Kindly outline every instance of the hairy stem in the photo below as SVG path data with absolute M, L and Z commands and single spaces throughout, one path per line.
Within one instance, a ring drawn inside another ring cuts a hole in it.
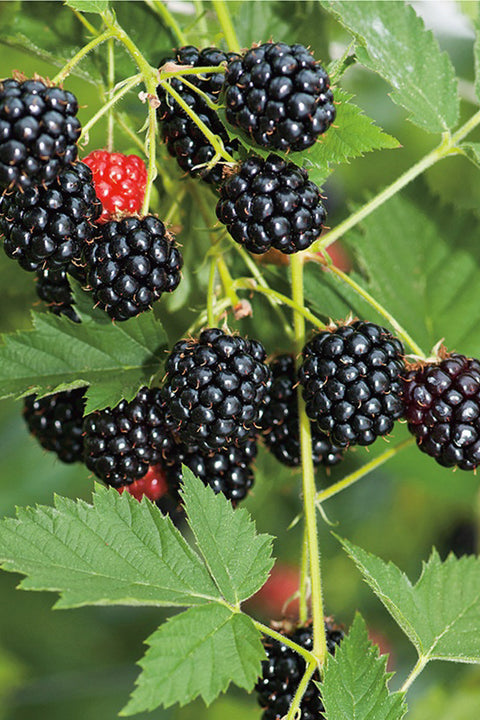
M 217 258 L 212 256 L 210 263 L 210 267 L 208 283 L 207 296 L 207 321 L 209 327 L 215 327 L 216 324 L 215 321 L 214 305 L 215 301 L 215 281 L 217 266 Z
M 71 72 L 76 65 L 92 50 L 99 45 L 114 36 L 114 32 L 110 29 L 94 38 L 76 53 L 74 56 L 52 80 L 53 84 L 58 85 L 62 83 Z
M 129 79 L 117 93 L 91 117 L 89 121 L 83 126 L 80 141 L 87 137 L 90 130 L 110 109 L 114 105 L 125 95 L 138 84 L 142 82 L 142 78 L 141 74 L 138 74 Z
M 280 643 L 285 645 L 296 652 L 304 658 L 308 664 L 313 664 L 317 667 L 318 662 L 314 654 L 299 645 L 284 635 L 256 620 L 252 619 L 252 621 L 257 629 L 263 634 L 271 637 Z
M 177 41 L 178 41 L 180 45 L 187 45 L 187 39 L 173 15 L 168 9 L 166 3 L 161 0 L 145 0 L 146 4 L 161 18 L 165 26 L 169 28 Z
M 401 692 L 406 692 L 423 670 L 428 662 L 428 657 L 420 656 L 415 665 L 404 683 L 401 688 Z
M 238 307 L 240 300 L 235 290 L 235 284 L 229 270 L 224 258 L 220 255 L 217 260 L 217 264 L 224 291 L 230 301 L 232 308 Z
M 108 40 L 108 99 L 110 100 L 113 94 L 113 90 L 115 83 L 115 66 L 114 45 L 114 41 L 113 37 Z M 113 106 L 110 106 L 108 113 L 107 138 L 107 148 L 109 152 L 113 152 L 114 140 L 114 121 Z
M 316 493 L 312 452 L 311 430 L 310 421 L 305 412 L 305 406 L 302 394 L 298 391 L 298 407 L 302 465 L 303 497 L 305 519 L 309 558 L 311 586 L 312 595 L 311 600 L 313 627 L 313 653 L 322 667 L 325 660 L 327 651 L 324 618 L 322 584 L 320 565 L 320 555 L 316 519 L 315 497 Z M 303 263 L 300 255 L 292 255 L 291 263 L 292 300 L 299 307 L 304 307 L 303 282 Z M 303 314 L 297 311 L 293 314 L 297 358 L 299 363 L 303 347 L 305 343 L 305 319 Z
M 308 570 L 309 564 L 308 543 L 306 531 L 306 525 L 304 525 L 301 559 L 299 596 L 299 618 L 300 624 L 304 625 L 306 623 L 308 616 L 308 598 L 310 583 L 309 572 Z
M 307 689 L 309 683 L 317 667 L 317 662 L 312 662 L 307 665 L 301 681 L 296 691 L 287 715 L 285 720 L 295 720 L 303 697 Z
M 240 52 L 241 48 L 237 38 L 234 26 L 232 22 L 228 8 L 225 0 L 212 0 L 212 3 L 223 31 L 225 39 L 228 49 L 232 52 Z
M 309 310 L 302 305 L 300 305 L 294 300 L 271 288 L 257 285 L 255 280 L 248 278 L 242 278 L 235 281 L 235 287 L 238 289 L 252 290 L 251 291 L 260 293 L 274 299 L 280 303 L 289 307 L 290 307 L 316 327 L 320 329 L 325 329 L 326 325 Z

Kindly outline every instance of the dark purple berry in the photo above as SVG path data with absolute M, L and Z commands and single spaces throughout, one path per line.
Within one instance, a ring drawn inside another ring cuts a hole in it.
M 23 415 L 30 431 L 45 450 L 55 452 L 61 461 L 66 463 L 81 462 L 83 457 L 83 441 L 82 430 L 85 402 L 84 398 L 85 388 L 62 392 L 38 399 L 35 395 L 28 396 L 25 400 Z

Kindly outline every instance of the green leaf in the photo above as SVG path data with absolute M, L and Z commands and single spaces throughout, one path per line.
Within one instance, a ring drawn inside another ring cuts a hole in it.
M 236 604 L 248 598 L 263 586 L 273 565 L 271 554 L 272 546 L 272 538 L 267 534 L 257 535 L 254 523 L 245 509 L 234 509 L 222 493 L 212 497 L 212 489 L 204 485 L 188 468 L 184 467 L 183 472 L 188 481 L 182 491 L 186 512 L 199 549 L 222 596 L 231 604 Z
M 34 329 L 2 336 L 4 343 L 0 348 L 0 397 L 20 396 L 32 393 L 45 394 L 69 388 L 90 385 L 87 395 L 86 413 L 109 406 L 113 407 L 122 399 L 132 400 L 142 385 L 148 385 L 163 363 L 167 339 L 161 324 L 150 311 L 128 321 L 115 324 L 101 311 L 92 311 L 86 315 L 88 302 L 77 295 L 77 307 L 82 319 L 82 324 L 76 324 L 64 317 L 58 317 L 52 314 L 33 314 Z
M 17 510 L 17 519 L 6 518 L 0 522 L 0 562 L 5 571 L 22 573 L 28 577 L 19 584 L 22 589 L 55 591 L 61 594 L 55 607 L 70 608 L 89 604 L 102 605 L 112 604 L 164 606 L 198 605 L 219 597 L 218 591 L 199 557 L 187 544 L 169 518 L 162 515 L 156 506 L 145 500 L 140 503 L 128 493 L 121 495 L 115 490 L 98 486 L 93 497 L 93 505 L 60 497 L 55 497 L 55 507 L 42 506 Z
M 232 682 L 248 691 L 252 690 L 261 669 L 261 662 L 265 656 L 259 633 L 246 615 L 232 612 L 229 608 L 216 604 L 192 608 L 170 619 L 151 635 L 147 641 L 150 647 L 141 662 L 142 672 L 137 681 L 137 687 L 121 715 L 130 715 L 143 711 L 152 710 L 160 705 L 168 707 L 177 702 L 184 705 L 200 695 L 208 706 Z
M 463 142 L 458 147 L 465 155 L 476 167 L 480 168 L 480 143 L 470 142 Z
M 386 671 L 387 656 L 379 657 L 378 647 L 372 644 L 368 637 L 367 629 L 363 618 L 357 614 L 348 635 L 337 648 L 334 656 L 328 655 L 321 689 L 323 702 L 326 710 L 326 720 L 397 720 L 401 720 L 407 710 L 404 700 L 404 694 L 399 692 L 389 693 L 388 682 L 390 676 Z
M 459 104 L 454 68 L 447 54 L 440 51 L 438 44 L 432 33 L 426 30 L 422 19 L 418 17 L 412 7 L 402 2 L 349 2 L 345 0 L 323 0 L 322 5 L 338 19 L 344 27 L 352 33 L 361 45 L 357 50 L 358 61 L 379 74 L 393 86 L 392 100 L 407 110 L 411 121 L 428 132 L 441 133 L 453 127 L 458 120 Z
M 434 549 L 428 561 L 423 564 L 421 576 L 416 584 L 412 584 L 405 574 L 391 562 L 387 563 L 344 539 L 339 538 L 347 552 L 354 561 L 366 581 L 417 649 L 420 657 L 427 661 L 435 659 L 469 663 L 480 663 L 480 557 L 466 556 L 458 559 L 452 554 L 443 563 Z
M 99 14 L 108 10 L 109 10 L 109 0 L 65 0 L 65 5 L 66 5 L 80 12 L 91 13 L 97 13 Z

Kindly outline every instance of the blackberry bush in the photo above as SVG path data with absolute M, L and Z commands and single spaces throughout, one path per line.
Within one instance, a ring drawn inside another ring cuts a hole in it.
M 286 151 L 301 151 L 313 145 L 319 136 L 328 130 L 336 115 L 328 74 L 304 45 L 298 44 L 290 45 L 278 42 L 262 44 L 247 51 L 242 58 L 234 59 L 228 63 L 225 78 L 225 99 L 227 120 L 250 135 L 254 142 L 263 147 Z
M 197 445 L 202 451 L 215 451 L 233 444 L 240 446 L 246 444 L 251 433 L 261 420 L 265 401 L 271 380 L 269 368 L 265 363 L 266 352 L 260 342 L 229 334 L 215 328 L 209 328 L 201 333 L 198 339 L 182 340 L 175 345 L 167 360 L 166 367 L 167 373 L 162 393 L 167 407 L 167 422 L 185 443 Z
M 82 160 L 92 171 L 96 194 L 102 204 L 103 210 L 98 222 L 102 223 L 114 219 L 117 213 L 128 215 L 132 215 L 141 211 L 147 179 L 147 172 L 144 161 L 136 155 L 126 155 L 116 152 L 109 152 L 105 150 L 94 150 Z
M 78 103 L 76 97 L 69 91 L 48 83 L 39 78 L 22 80 L 9 78 L 0 82 L 0 187 L 7 188 L 16 187 L 23 190 L 54 183 L 61 171 L 77 160 L 77 141 L 80 135 L 81 127 L 76 115 L 78 111 Z
M 237 173 L 227 179 L 222 185 L 220 191 L 221 196 L 216 209 L 217 217 L 228 229 L 233 238 L 252 253 L 264 253 L 273 247 L 286 255 L 307 249 L 319 236 L 326 220 L 326 212 L 321 200 L 319 188 L 312 182 L 308 180 L 308 173 L 292 163 L 288 163 L 277 156 L 271 154 L 266 161 L 253 155 L 241 163 Z

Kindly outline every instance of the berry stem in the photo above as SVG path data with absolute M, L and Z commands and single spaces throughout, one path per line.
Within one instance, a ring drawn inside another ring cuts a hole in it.
M 167 79 L 178 77 L 182 76 L 182 84 L 188 87 L 202 98 L 209 108 L 215 111 L 218 109 L 218 105 L 203 91 L 188 80 L 182 75 L 178 73 L 168 73 L 168 78 L 163 77 L 165 76 L 161 72 L 160 76 L 162 80 Z
M 114 36 L 114 32 L 110 29 L 94 38 L 77 52 L 56 76 L 52 79 L 52 84 L 59 85 L 63 82 L 73 69 L 89 52 L 102 43 Z
M 417 661 L 415 665 L 404 683 L 401 688 L 401 692 L 405 693 L 424 669 L 428 662 L 429 658 L 424 656 L 420 656 Z
M 225 0 L 212 0 L 212 3 L 223 31 L 225 40 L 228 48 L 231 52 L 239 53 L 241 49 Z
M 208 315 L 206 310 L 203 310 L 198 316 L 196 320 L 192 323 L 184 335 L 188 336 L 193 335 L 198 329 L 203 327 L 208 321 Z M 223 298 L 213 304 L 213 315 L 218 317 L 226 310 L 230 307 L 230 302 L 228 298 Z
M 141 74 L 138 74 L 133 76 L 123 84 L 123 87 L 105 104 L 97 111 L 83 127 L 79 143 L 86 138 L 86 142 L 88 142 L 88 134 L 91 128 L 95 125 L 97 121 L 101 119 L 109 110 L 114 105 L 125 95 L 143 80 Z
M 322 584 L 320 564 L 320 553 L 316 520 L 316 513 L 315 500 L 316 493 L 312 453 L 311 430 L 310 421 L 306 414 L 304 401 L 301 392 L 298 392 L 298 407 L 302 465 L 303 498 L 309 558 L 311 586 L 312 595 L 311 600 L 313 627 L 313 653 L 322 667 L 324 663 L 327 651 L 324 618 Z M 291 270 L 292 299 L 299 309 L 304 307 L 303 276 L 303 258 L 298 255 L 292 255 L 290 264 Z M 301 355 L 305 341 L 305 315 L 297 310 L 293 315 L 297 361 L 297 372 L 301 359 Z
M 204 66 L 196 67 L 198 66 L 187 67 L 179 65 L 177 70 L 164 70 L 160 67 L 159 71 L 161 80 L 164 80 L 176 77 L 181 77 L 183 82 L 183 80 L 186 75 L 199 75 L 211 73 L 218 73 L 225 72 L 226 68 L 226 65 L 208 66 Z M 197 90 L 196 86 L 192 86 Z
M 142 206 L 142 215 L 148 214 L 152 189 L 153 184 L 157 176 L 156 157 L 156 131 L 157 127 L 156 122 L 156 109 L 153 103 L 149 103 L 148 118 L 148 130 L 145 149 L 148 159 L 147 180 L 145 190 L 144 200 Z
M 310 582 L 309 574 L 308 570 L 309 566 L 309 562 L 308 543 L 306 531 L 306 525 L 304 525 L 301 559 L 299 596 L 299 621 L 301 625 L 305 624 L 308 618 L 308 606 L 307 599 L 309 594 Z
M 235 281 L 235 288 L 248 290 L 260 293 L 272 298 L 280 303 L 290 307 L 316 327 L 320 329 L 325 329 L 326 325 L 309 310 L 283 294 L 268 287 L 264 287 L 257 285 L 256 280 L 249 278 L 240 278 Z
M 83 16 L 81 12 L 69 6 L 69 8 L 81 23 L 87 30 L 92 36 L 97 36 L 101 33 Z
M 307 687 L 317 667 L 316 660 L 307 665 L 301 681 L 298 686 L 293 699 L 285 720 L 295 720 L 303 697 L 307 689 Z
M 114 39 L 111 37 L 108 41 L 108 98 L 111 99 L 115 82 L 115 66 L 114 43 Z M 107 144 L 107 151 L 112 153 L 114 144 L 114 122 L 113 107 L 111 106 L 108 112 Z
M 336 495 L 352 485 L 379 467 L 402 450 L 414 444 L 416 438 L 410 437 L 394 447 L 386 451 L 348 475 L 341 480 L 333 484 L 326 489 L 317 493 L 316 498 L 317 508 L 326 500 Z
M 252 618 L 251 618 L 254 625 L 262 634 L 269 636 L 280 643 L 285 645 L 299 654 L 303 657 L 308 665 L 313 664 L 317 667 L 317 660 L 313 654 L 286 636 L 280 633 L 258 621 Z
M 217 259 L 217 265 L 219 273 L 225 293 L 229 299 L 232 307 L 233 308 L 238 307 L 240 300 L 235 290 L 235 283 L 230 273 L 227 265 L 223 256 L 221 254 Z
M 187 45 L 187 39 L 173 15 L 168 9 L 167 5 L 161 0 L 145 0 L 146 4 L 161 18 L 165 26 L 169 28 L 172 32 L 172 33 L 181 45 Z
M 211 258 L 207 292 L 207 321 L 209 327 L 216 327 L 215 318 L 214 306 L 215 302 L 215 281 L 217 266 L 217 260 L 219 259 L 215 256 Z

